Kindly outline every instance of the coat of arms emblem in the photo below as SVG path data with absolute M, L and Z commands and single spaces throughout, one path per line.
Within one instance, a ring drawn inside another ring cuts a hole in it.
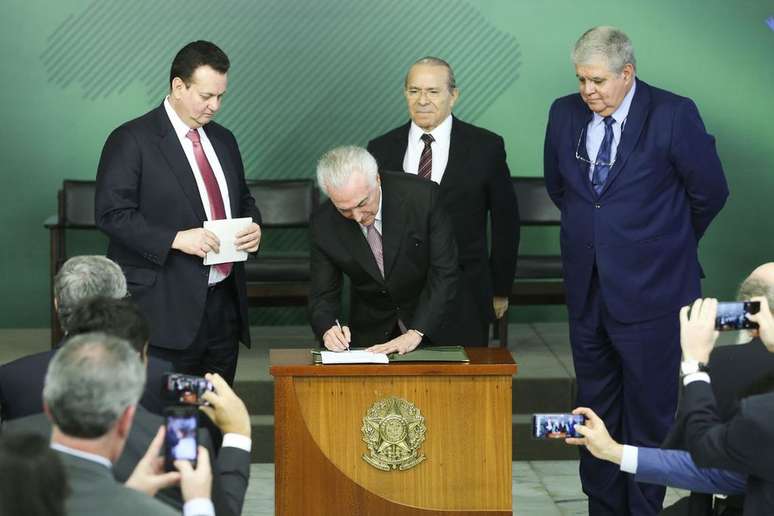
M 363 460 L 376 468 L 385 471 L 410 469 L 425 460 L 425 456 L 418 450 L 425 439 L 426 430 L 424 419 L 418 408 L 406 400 L 394 397 L 390 397 L 376 402 L 368 410 L 363 420 L 362 432 L 363 440 L 368 445 L 369 453 L 362 456 Z

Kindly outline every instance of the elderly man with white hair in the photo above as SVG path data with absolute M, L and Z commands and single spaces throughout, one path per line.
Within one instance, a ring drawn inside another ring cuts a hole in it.
M 338 147 L 324 154 L 316 167 L 319 186 L 329 198 L 312 216 L 310 226 L 312 244 L 309 313 L 314 332 L 328 349 L 338 352 L 352 346 L 371 346 L 370 351 L 407 353 L 421 344 L 444 344 L 435 340 L 447 317 L 456 292 L 457 278 L 457 250 L 451 224 L 440 203 L 438 185 L 407 174 L 384 172 L 379 176 L 375 159 L 362 147 Z M 346 319 L 341 311 L 342 280 L 345 274 L 350 280 L 350 315 Z

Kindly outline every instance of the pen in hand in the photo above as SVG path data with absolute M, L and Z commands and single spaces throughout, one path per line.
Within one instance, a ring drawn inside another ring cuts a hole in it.
M 346 340 L 346 336 L 345 336 L 341 325 L 338 319 L 336 319 L 335 322 L 337 326 L 338 329 L 342 335 Z M 349 340 L 347 340 L 347 351 L 349 351 Z

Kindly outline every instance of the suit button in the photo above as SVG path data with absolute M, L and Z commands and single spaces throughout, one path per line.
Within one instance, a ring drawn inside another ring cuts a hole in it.
M 384 289 L 383 289 L 379 292 L 383 295 L 386 295 L 387 293 L 388 292 Z
M 593 249 L 593 243 L 588 243 L 587 242 L 586 247 L 589 249 Z
M 594 207 L 597 209 L 601 208 L 601 204 L 597 203 L 596 204 L 595 202 Z
M 389 331 L 385 331 L 384 333 L 384 337 L 388 337 L 390 336 L 390 332 Z

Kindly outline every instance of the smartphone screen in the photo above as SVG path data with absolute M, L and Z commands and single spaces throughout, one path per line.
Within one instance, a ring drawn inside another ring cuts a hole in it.
M 201 397 L 207 391 L 213 391 L 214 387 L 212 383 L 205 378 L 177 373 L 167 373 L 163 376 L 162 385 L 162 395 L 164 399 L 178 403 L 192 404 L 193 405 L 208 404 Z
M 744 301 L 740 302 L 718 302 L 715 324 L 715 329 L 720 331 L 750 329 L 754 329 L 758 328 L 758 324 L 747 319 L 746 314 L 754 314 L 759 312 L 760 308 L 760 303 L 756 301 Z
M 196 467 L 198 444 L 197 425 L 198 421 L 198 415 L 195 408 L 181 407 L 171 407 L 165 411 L 165 468 L 169 471 L 175 470 L 174 465 L 175 460 L 188 460 Z
M 573 425 L 577 424 L 585 424 L 585 417 L 582 415 L 576 415 L 568 413 L 557 413 L 555 414 L 534 414 L 532 420 L 532 437 L 538 439 L 563 439 L 569 437 L 583 437 L 576 432 Z

